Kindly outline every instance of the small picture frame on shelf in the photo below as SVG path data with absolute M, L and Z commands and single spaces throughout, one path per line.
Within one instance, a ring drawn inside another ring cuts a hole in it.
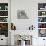
M 46 17 L 38 17 L 38 22 L 46 22 Z
M 8 7 L 8 3 L 0 3 L 0 10 L 5 10 L 6 9 L 7 11 Z
M 38 11 L 38 16 L 46 16 L 46 11 Z
M 46 37 L 46 29 L 40 29 L 37 31 L 39 31 L 38 35 L 40 36 L 38 37 Z
M 38 10 L 46 10 L 46 3 L 38 3 Z

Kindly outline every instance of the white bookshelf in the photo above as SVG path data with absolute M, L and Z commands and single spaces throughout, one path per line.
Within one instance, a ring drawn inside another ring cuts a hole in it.
M 3 13 L 3 15 L 1 15 L 1 12 L 8 12 L 8 10 L 2 9 L 3 4 L 8 4 L 8 0 L 0 0 L 0 7 L 1 7 L 1 9 L 0 9 L 0 26 L 1 26 L 1 23 L 3 25 L 4 24 L 5 25 L 5 24 L 7 25 L 7 30 L 3 29 L 4 30 L 7 31 L 7 32 L 4 33 L 3 31 L 4 34 L 5 34 L 5 36 L 4 35 L 2 36 L 2 35 L 0 35 L 1 36 L 0 38 L 4 40 L 0 40 L 0 45 L 8 45 L 8 24 L 9 22 L 8 21 L 1 21 L 1 19 L 3 20 L 3 18 L 5 19 L 5 18 L 7 18 L 7 20 L 9 20 L 8 14 L 6 13 L 7 15 L 6 15 Z M 1 5 L 2 4 L 2 6 Z M 4 7 L 6 7 L 4 6 Z M 5 33 L 7 33 L 5 34 Z M 6 35 L 7 34 L 7 36 Z M 2 27 L 1 27 L 2 28 Z M 1 30 L 2 31 L 2 30 Z M 1 32 L 0 32 L 1 33 Z M 4 37 L 3 36 L 4 36 Z
M 38 6 L 38 27 L 39 37 L 45 37 L 46 37 L 46 35 L 44 33 L 42 36 L 42 32 L 40 35 L 40 31 L 46 31 L 46 3 L 39 3 Z M 40 9 L 41 8 L 43 9 Z M 44 35 L 45 36 L 43 36 L 43 35 Z

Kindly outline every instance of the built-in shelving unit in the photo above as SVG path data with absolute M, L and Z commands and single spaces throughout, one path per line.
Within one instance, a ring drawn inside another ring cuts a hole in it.
M 46 37 L 46 3 L 38 3 L 38 25 L 39 37 Z
M 5 35 L 5 37 L 8 37 L 8 3 L 0 3 L 0 35 Z

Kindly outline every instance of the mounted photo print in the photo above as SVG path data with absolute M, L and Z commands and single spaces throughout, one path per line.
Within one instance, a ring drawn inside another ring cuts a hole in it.
M 25 11 L 26 10 L 17 10 L 17 18 L 20 19 L 28 19 L 28 17 Z

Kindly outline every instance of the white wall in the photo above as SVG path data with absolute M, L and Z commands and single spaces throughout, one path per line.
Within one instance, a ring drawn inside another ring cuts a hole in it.
M 37 3 L 36 1 L 28 0 L 11 0 L 11 21 L 12 19 L 11 23 L 12 21 L 16 26 L 17 30 L 15 31 L 20 32 L 19 30 L 23 30 L 23 33 L 25 31 L 26 34 L 27 32 L 25 30 L 28 29 L 29 26 L 33 24 L 35 27 L 35 32 L 37 33 L 33 33 L 33 35 L 37 36 L 38 32 L 37 34 L 38 30 L 37 32 Z M 21 10 L 22 9 L 26 10 L 27 14 L 27 16 L 31 19 L 27 20 L 29 19 L 23 20 L 25 19 L 21 20 L 18 20 L 17 17 L 17 10 L 20 9 Z M 35 43 L 36 44 L 37 44 L 37 42 Z M 34 39 L 33 41 L 35 41 Z M 14 40 L 13 39 L 13 41 L 14 41 Z M 33 43 L 33 44 L 34 44 L 34 43 Z
M 37 11 L 38 7 L 38 3 L 41 3 L 39 2 L 44 3 L 46 2 L 46 0 L 11 0 L 11 21 L 12 19 L 11 23 L 12 21 L 16 26 L 17 30 L 15 31 L 19 30 L 24 30 L 28 29 L 28 26 L 33 24 L 35 26 L 35 30 L 36 34 L 32 33 L 34 34 L 34 36 L 38 36 L 38 29 L 37 31 L 38 23 L 38 19 L 37 21 L 38 17 L 37 19 L 38 15 L 38 9 Z M 18 9 L 22 10 L 23 9 L 26 11 L 27 15 L 30 19 L 31 20 L 23 20 L 25 19 L 21 20 L 18 20 L 17 17 L 17 11 Z M 37 38 L 37 41 L 34 37 L 33 40 L 33 46 L 38 46 L 38 42 L 40 44 L 42 43 L 43 45 L 43 41 L 41 39 L 43 38 L 39 38 L 35 37 Z M 18 31 L 18 32 L 19 32 L 20 31 Z M 26 32 L 25 31 L 25 33 L 26 33 Z M 41 42 L 40 43 L 40 41 L 41 41 Z M 39 46 L 40 46 L 41 45 L 39 45 Z
M 11 17 L 12 15 L 11 19 L 12 21 L 11 22 L 15 23 L 17 30 L 25 30 L 27 26 L 28 27 L 32 25 L 32 24 L 35 25 L 36 29 L 37 27 L 37 23 L 36 25 L 37 21 L 37 15 L 36 17 L 37 13 L 37 9 L 36 11 L 37 7 L 36 8 L 37 4 L 36 5 L 37 1 L 36 3 L 30 0 L 14 0 L 12 1 L 11 2 Z M 17 11 L 18 9 L 22 10 L 23 9 L 26 11 L 27 15 L 30 19 L 25 19 L 27 20 L 22 19 L 24 20 L 17 19 Z M 14 3 L 13 4 L 13 2 L 14 2 Z M 33 2 L 33 3 L 32 4 L 32 2 Z

